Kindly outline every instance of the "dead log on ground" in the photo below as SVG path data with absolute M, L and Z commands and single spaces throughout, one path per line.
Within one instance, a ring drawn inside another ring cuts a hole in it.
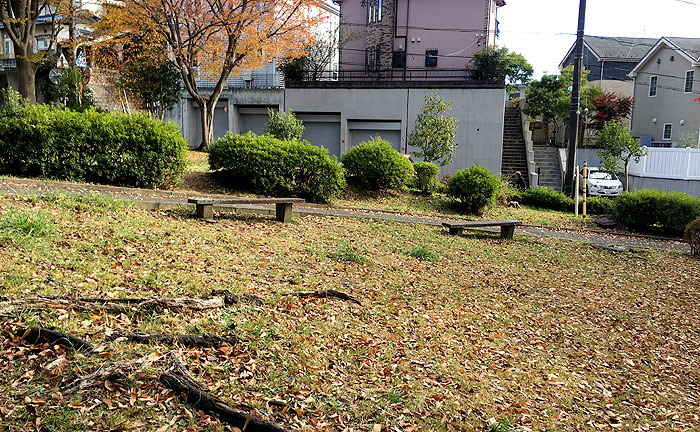
M 20 298 L 12 298 L 0 299 L 0 313 L 8 313 L 23 309 L 71 309 L 83 311 L 103 311 L 111 313 L 120 313 L 171 309 L 176 310 L 188 309 L 193 310 L 203 310 L 220 308 L 226 305 L 241 303 L 262 303 L 261 299 L 253 295 L 245 294 L 240 296 L 233 294 L 228 291 L 213 291 L 209 297 L 201 298 L 182 297 L 178 298 L 90 298 L 66 296 L 36 296 Z
M 71 335 L 39 327 L 29 327 L 27 328 L 18 328 L 15 333 L 16 336 L 20 337 L 28 343 L 36 345 L 47 343 L 54 345 L 59 345 L 77 350 L 88 352 L 92 352 L 94 348 L 89 342 Z
M 335 290 L 318 290 L 314 291 L 292 292 L 282 293 L 277 292 L 276 294 L 284 296 L 296 296 L 302 298 L 310 297 L 321 298 L 325 298 L 332 297 L 340 299 L 346 301 L 350 301 L 362 306 L 362 303 L 354 297 L 342 292 Z
M 143 368 L 146 364 L 151 362 L 152 358 L 148 356 L 143 356 L 137 359 L 118 362 L 108 365 L 103 365 L 94 372 L 84 376 L 78 377 L 60 388 L 58 390 L 64 395 L 68 395 L 95 386 L 103 385 L 106 380 L 114 381 L 119 378 L 122 378 Z
M 255 416 L 255 412 L 248 412 L 236 411 L 220 399 L 210 394 L 208 388 L 196 380 L 189 372 L 178 354 L 171 353 L 171 364 L 159 377 L 159 382 L 167 388 L 186 395 L 188 403 L 206 413 L 215 415 L 222 421 L 247 432 L 287 432 L 287 430 L 273 422 L 261 419 Z
M 244 341 L 233 335 L 226 335 L 222 336 L 211 334 L 204 334 L 200 335 L 192 334 L 177 335 L 165 334 L 153 334 L 131 333 L 114 332 L 105 338 L 106 341 L 113 341 L 119 338 L 126 338 L 127 340 L 139 343 L 147 343 L 154 342 L 171 345 L 180 344 L 186 347 L 197 348 L 217 348 L 227 345 L 232 346 Z

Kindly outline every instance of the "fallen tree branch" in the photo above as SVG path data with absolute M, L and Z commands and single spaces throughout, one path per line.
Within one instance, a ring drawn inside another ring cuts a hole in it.
M 233 335 L 228 335 L 222 336 L 211 334 L 204 334 L 200 335 L 190 334 L 179 335 L 161 334 L 126 333 L 118 332 L 113 332 L 104 340 L 109 341 L 113 341 L 119 338 L 126 338 L 127 340 L 139 343 L 146 343 L 155 342 L 172 345 L 176 344 L 180 344 L 186 347 L 194 347 L 217 348 L 227 345 L 232 346 L 244 341 Z
M 171 365 L 159 376 L 159 382 L 167 388 L 186 395 L 188 403 L 206 413 L 215 415 L 221 420 L 246 432 L 287 432 L 284 428 L 272 422 L 256 417 L 256 410 L 247 413 L 235 410 L 218 398 L 210 394 L 208 388 L 197 380 L 188 372 L 186 367 L 179 355 L 175 353 L 170 353 Z
M 94 348 L 89 342 L 71 335 L 39 327 L 29 327 L 27 328 L 19 328 L 15 331 L 15 335 L 20 337 L 28 343 L 36 345 L 46 343 L 53 345 L 59 345 L 77 350 L 88 352 L 92 352 Z
M 75 379 L 58 389 L 64 395 L 68 395 L 94 386 L 101 385 L 107 380 L 114 380 L 118 378 L 124 377 L 142 368 L 151 361 L 149 356 L 143 356 L 138 359 L 118 362 L 110 365 L 102 365 L 93 373 Z
M 292 292 L 281 293 L 277 292 L 276 294 L 284 296 L 296 296 L 302 298 L 310 297 L 321 298 L 325 298 L 332 297 L 340 299 L 346 301 L 350 301 L 362 306 L 362 303 L 354 297 L 342 292 L 335 290 L 318 290 L 314 291 Z
M 0 298 L 0 313 L 6 313 L 13 312 L 19 309 L 72 309 L 84 311 L 104 311 L 112 313 L 123 313 L 133 311 L 148 311 L 169 309 L 182 310 L 180 309 L 199 310 L 215 309 L 228 305 L 240 303 L 262 303 L 261 298 L 248 294 L 239 296 L 223 290 L 213 291 L 209 297 L 203 298 L 191 298 L 187 297 L 171 298 L 87 298 L 64 296 L 36 296 L 20 298 Z

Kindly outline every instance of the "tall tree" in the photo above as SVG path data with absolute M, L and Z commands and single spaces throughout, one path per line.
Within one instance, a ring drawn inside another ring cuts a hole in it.
M 422 158 L 427 162 L 432 162 L 444 166 L 452 160 L 453 152 L 456 147 L 455 140 L 457 126 L 455 118 L 445 114 L 452 109 L 453 101 L 446 101 L 436 93 L 430 93 L 425 96 L 421 113 L 417 117 L 413 130 L 410 135 L 408 141 L 409 145 L 418 148 L 420 152 L 413 152 L 412 155 Z
M 101 26 L 116 38 L 123 37 L 131 32 L 144 31 L 154 35 L 155 42 L 166 47 L 183 80 L 185 88 L 200 108 L 203 134 L 200 149 L 208 148 L 213 140 L 213 124 L 214 110 L 227 80 L 232 74 L 239 75 L 244 71 L 257 68 L 274 58 L 294 58 L 304 54 L 304 47 L 314 42 L 311 30 L 321 19 L 315 8 L 320 5 L 320 0 L 123 0 L 119 6 L 110 7 Z M 198 86 L 198 78 L 205 78 L 212 82 L 213 88 L 203 91 Z
M 573 64 L 562 70 L 560 75 L 543 75 L 541 79 L 532 81 L 526 91 L 527 108 L 526 113 L 532 116 L 542 116 L 545 123 L 550 124 L 554 127 L 555 141 L 560 134 L 559 133 L 565 126 L 570 114 L 570 100 L 571 96 L 569 88 L 573 82 Z M 585 68 L 582 72 L 581 89 L 581 103 L 580 108 L 583 112 L 587 107 L 591 111 L 595 108 L 590 101 L 602 91 L 596 87 L 588 88 L 587 76 L 589 72 Z
M 61 24 L 57 11 L 66 7 L 67 2 L 60 0 L 0 0 L 0 18 L 6 35 L 12 41 L 18 75 L 19 93 L 32 103 L 36 101 L 36 71 L 53 45 Z M 41 52 L 35 52 L 37 18 L 43 14 L 51 16 L 51 29 L 49 50 Z
M 517 53 L 511 51 L 504 47 L 499 49 L 491 48 L 487 48 L 482 51 L 475 52 L 472 62 L 475 69 L 474 72 L 475 79 L 490 81 L 505 79 L 507 84 L 511 89 L 516 84 L 527 84 L 531 79 L 534 72 L 534 69 L 523 56 Z

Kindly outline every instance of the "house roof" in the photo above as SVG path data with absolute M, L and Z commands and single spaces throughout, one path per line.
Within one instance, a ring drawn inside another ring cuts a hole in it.
M 584 46 L 600 61 L 624 61 L 633 62 L 638 61 L 642 58 L 657 41 L 657 39 L 649 38 L 621 37 L 591 36 L 584 36 Z M 569 50 L 559 66 L 562 67 L 572 55 L 575 43 Z
M 661 37 L 639 62 L 630 73 L 629 76 L 633 78 L 637 75 L 638 71 L 652 58 L 657 51 L 663 47 L 667 47 L 675 51 L 690 62 L 692 66 L 700 66 L 700 38 L 689 38 L 667 37 Z

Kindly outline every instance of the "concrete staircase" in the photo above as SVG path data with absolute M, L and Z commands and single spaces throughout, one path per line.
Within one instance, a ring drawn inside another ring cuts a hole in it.
M 559 148 L 548 146 L 533 146 L 534 152 L 536 168 L 539 173 L 539 186 L 547 187 L 560 192 L 562 189 L 562 173 L 559 155 Z
M 528 179 L 525 141 L 523 135 L 520 107 L 505 107 L 504 126 L 501 174 L 507 178 L 512 178 L 515 171 L 520 171 L 526 180 Z

